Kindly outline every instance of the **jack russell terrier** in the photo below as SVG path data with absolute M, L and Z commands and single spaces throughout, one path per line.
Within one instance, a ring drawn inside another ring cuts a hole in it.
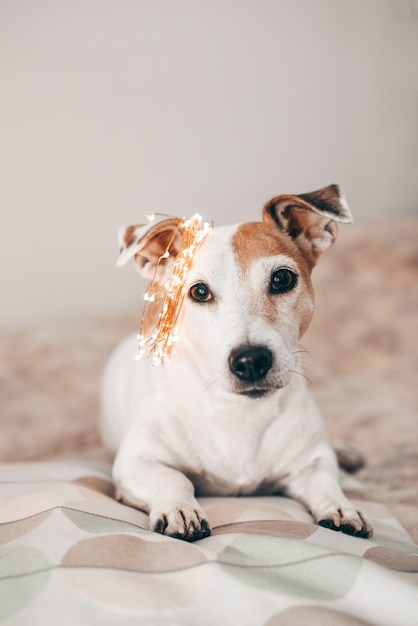
M 300 370 L 298 342 L 308 326 L 315 306 L 310 273 L 321 253 L 335 241 L 338 222 L 351 223 L 351 213 L 338 186 L 332 185 L 312 193 L 297 195 L 278 195 L 263 207 L 262 221 L 213 228 L 197 252 L 186 281 L 186 295 L 181 312 L 180 340 L 175 344 L 168 366 L 154 367 L 134 359 L 138 349 L 135 335 L 121 344 L 110 359 L 104 375 L 102 431 L 105 443 L 117 454 L 112 468 L 118 500 L 148 512 L 152 531 L 191 541 L 210 535 L 210 524 L 195 496 L 223 496 L 283 494 L 303 502 L 319 525 L 360 537 L 372 536 L 372 526 L 366 515 L 348 500 L 339 485 L 337 455 L 328 441 L 320 415 Z M 120 234 L 121 250 L 120 265 L 133 258 L 141 275 L 152 279 L 161 264 L 165 272 L 172 267 L 181 245 L 180 219 L 171 218 L 152 225 L 122 228 Z

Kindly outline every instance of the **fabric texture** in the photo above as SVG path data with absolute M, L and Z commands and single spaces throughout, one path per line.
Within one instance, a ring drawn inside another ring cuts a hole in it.
M 223 624 L 244 626 L 343 625 L 411 626 L 418 624 L 418 548 L 404 529 L 383 506 L 367 499 L 359 484 L 350 477 L 343 476 L 345 490 L 371 517 L 376 532 L 371 540 L 357 538 L 316 526 L 308 512 L 298 502 L 282 497 L 202 498 L 200 502 L 208 514 L 213 530 L 212 536 L 192 544 L 149 532 L 147 514 L 114 501 L 109 464 L 72 461 L 0 465 L 0 624 L 9 626 L 63 624 L 87 625 L 130 624 L 210 626 Z

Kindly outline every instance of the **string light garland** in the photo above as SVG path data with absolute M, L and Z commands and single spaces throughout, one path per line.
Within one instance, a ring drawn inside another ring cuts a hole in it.
M 212 225 L 206 222 L 202 223 L 202 217 L 197 213 L 188 218 L 184 218 L 169 242 L 164 252 L 158 260 L 153 279 L 144 295 L 144 304 L 138 338 L 138 346 L 139 350 L 136 360 L 152 357 L 152 366 L 168 364 L 174 343 L 178 340 L 179 317 L 186 294 L 186 281 L 194 260 L 194 256 L 210 232 Z M 170 248 L 179 231 L 181 235 L 181 242 L 179 251 L 174 260 L 171 275 L 162 283 L 161 278 L 157 278 L 162 261 L 170 257 Z M 154 221 L 155 215 L 146 216 L 149 221 Z

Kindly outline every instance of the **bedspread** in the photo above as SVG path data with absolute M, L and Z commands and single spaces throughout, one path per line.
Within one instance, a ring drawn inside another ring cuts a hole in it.
M 147 531 L 147 515 L 113 500 L 109 464 L 80 461 L 0 464 L 0 624 L 10 626 L 52 624 L 86 626 L 114 624 L 211 626 L 215 625 L 242 626 L 343 625 L 411 626 L 418 624 L 418 591 L 415 585 L 418 568 L 418 549 L 408 534 L 385 507 L 368 499 L 358 483 L 344 475 L 343 480 L 346 492 L 365 509 L 374 523 L 375 533 L 372 539 L 357 538 L 316 526 L 302 504 L 283 497 L 202 498 L 200 502 L 207 512 L 213 529 L 213 535 L 192 544 Z

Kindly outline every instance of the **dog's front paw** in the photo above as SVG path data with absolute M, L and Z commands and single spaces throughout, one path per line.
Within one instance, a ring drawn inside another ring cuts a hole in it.
M 317 523 L 321 526 L 334 530 L 340 531 L 346 534 L 364 538 L 370 538 L 373 534 L 372 524 L 364 512 L 358 510 L 353 507 L 342 506 L 337 509 L 328 511 L 318 519 Z
M 172 507 L 167 507 L 164 509 L 150 513 L 150 527 L 153 531 L 176 538 L 188 541 L 194 541 L 209 536 L 211 532 L 209 523 L 205 516 L 204 510 L 197 506 L 191 506 L 187 504 L 180 503 Z

